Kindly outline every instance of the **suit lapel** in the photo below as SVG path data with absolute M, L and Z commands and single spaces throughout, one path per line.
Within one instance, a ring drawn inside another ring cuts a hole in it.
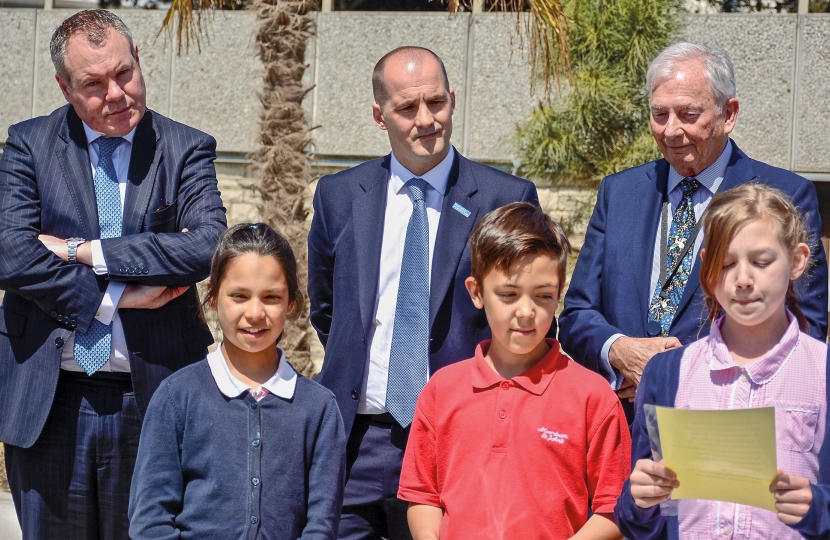
M 639 304 L 638 313 L 642 314 L 642 324 L 645 331 L 648 314 L 648 310 L 653 292 L 651 288 L 651 281 L 656 233 L 660 221 L 662 206 L 666 196 L 669 166 L 665 160 L 660 160 L 655 163 L 655 167 L 647 171 L 647 179 L 640 183 L 637 190 L 633 194 L 632 209 L 643 208 L 644 215 L 632 210 L 630 214 L 631 220 L 629 230 L 633 259 L 636 293 Z
M 358 280 L 361 318 L 365 333 L 368 329 L 374 313 L 378 287 L 380 257 L 383 233 L 390 159 L 388 155 L 375 171 L 359 182 L 359 187 L 363 191 L 354 198 L 352 204 L 352 216 L 357 256 Z
M 152 112 L 148 109 L 136 129 L 128 172 L 127 185 L 123 215 L 122 235 L 136 234 L 141 231 L 144 214 L 148 211 L 147 207 L 155 185 L 156 175 L 162 156 L 159 148 L 157 152 L 157 141 L 159 137 L 154 125 Z M 165 201 L 171 203 L 174 201 Z
M 85 238 L 96 239 L 100 237 L 100 231 L 98 219 L 97 205 L 87 141 L 82 122 L 72 107 L 68 107 L 64 123 L 60 127 L 59 137 L 65 142 L 55 149 L 62 171 L 63 178 L 66 183 L 79 217 L 84 232 Z
M 433 253 L 430 289 L 430 329 L 451 283 L 455 278 L 457 268 L 472 229 L 477 220 L 479 208 L 476 202 L 471 198 L 478 190 L 477 184 L 469 170 L 466 159 L 456 151 L 448 183 L 448 191 L 444 198 Z
M 720 193 L 743 184 L 750 180 L 755 176 L 748 159 L 746 157 L 730 139 L 729 144 L 733 145 L 730 160 L 725 172 L 724 178 L 718 189 L 718 193 Z M 701 264 L 699 255 L 694 261 L 692 269 L 677 308 L 678 314 L 686 307 L 695 295 L 700 286 L 699 278 L 700 264 Z

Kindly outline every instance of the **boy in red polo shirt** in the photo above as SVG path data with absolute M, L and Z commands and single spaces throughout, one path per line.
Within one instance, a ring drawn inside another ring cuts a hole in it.
M 523 539 L 622 538 L 613 520 L 614 504 L 630 471 L 630 439 L 622 405 L 605 380 L 561 354 L 558 341 L 547 338 L 564 284 L 569 243 L 561 227 L 530 203 L 513 203 L 485 215 L 471 234 L 472 276 L 465 282 L 475 306 L 484 309 L 494 337 L 478 345 L 474 358 L 442 368 L 429 381 L 419 397 L 404 460 L 398 497 L 409 502 L 408 521 L 415 540 Z

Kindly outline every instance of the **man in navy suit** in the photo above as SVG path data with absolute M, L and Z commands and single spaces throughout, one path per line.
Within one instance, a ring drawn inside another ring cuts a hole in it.
M 11 126 L 0 166 L 0 286 L 6 292 L 0 312 L 0 438 L 6 445 L 6 465 L 15 505 L 25 538 L 127 538 L 127 506 L 142 417 L 154 390 L 167 375 L 204 357 L 213 337 L 200 317 L 196 282 L 208 275 L 212 251 L 226 223 L 213 166 L 215 139 L 146 109 L 145 88 L 136 47 L 124 22 L 105 10 L 79 12 L 63 22 L 52 37 L 51 50 L 58 84 L 69 104 L 45 116 Z
M 317 380 L 335 393 L 348 434 L 348 475 L 339 538 L 409 538 L 405 502 L 396 499 L 400 469 L 416 398 L 429 375 L 442 367 L 472 356 L 478 342 L 490 336 L 485 316 L 474 307 L 463 283 L 470 273 L 469 233 L 478 219 L 491 210 L 515 201 L 539 202 L 534 184 L 463 158 L 450 144 L 455 97 L 442 62 L 432 51 L 417 47 L 403 47 L 386 54 L 376 65 L 373 76 L 375 124 L 388 133 L 392 154 L 320 180 L 314 198 L 315 212 L 309 236 L 309 289 L 311 320 L 325 348 L 325 362 Z
M 813 236 L 812 269 L 797 285 L 800 305 L 810 325 L 810 334 L 824 341 L 827 328 L 827 262 L 818 236 L 821 226 L 815 187 L 797 174 L 748 158 L 729 137 L 737 119 L 739 109 L 733 67 L 726 53 L 700 45 L 680 43 L 663 50 L 651 64 L 647 76 L 651 110 L 651 129 L 664 158 L 604 178 L 560 317 L 560 340 L 564 350 L 579 362 L 607 377 L 621 398 L 632 398 L 646 362 L 658 352 L 683 345 L 709 333 L 698 273 L 702 231 L 693 232 L 713 194 L 752 181 L 768 184 L 788 194 L 800 209 Z M 684 249 L 687 269 L 678 262 Z M 628 399 L 624 399 L 630 421 L 632 412 Z M 671 245 L 677 247 L 677 257 L 671 258 Z

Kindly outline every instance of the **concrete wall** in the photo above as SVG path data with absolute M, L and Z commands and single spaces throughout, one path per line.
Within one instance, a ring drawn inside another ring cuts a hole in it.
M 509 14 L 485 14 L 328 12 L 317 14 L 318 38 L 310 44 L 306 82 L 316 87 L 305 100 L 310 122 L 314 127 L 314 150 L 322 165 L 345 166 L 388 152 L 388 142 L 371 120 L 371 68 L 385 51 L 407 42 L 432 47 L 443 58 L 458 99 L 452 140 L 465 156 L 510 167 L 516 155 L 511 141 L 516 128 L 541 96 L 531 94 L 525 46 L 515 31 L 517 21 Z M 830 96 L 830 14 L 796 15 L 721 14 L 688 16 L 687 38 L 727 49 L 736 65 L 741 113 L 734 137 L 744 150 L 758 159 L 807 174 L 814 179 L 830 179 Z M 207 20 L 208 36 L 201 41 L 201 53 L 193 45 L 188 53 L 175 55 L 173 42 L 164 35 L 157 36 L 164 13 L 155 11 L 123 10 L 119 13 L 135 34 L 148 87 L 148 105 L 155 110 L 215 135 L 221 154 L 241 160 L 257 141 L 258 93 L 262 72 L 253 36 L 256 15 L 251 11 L 217 13 Z M 5 74 L 0 80 L 0 141 L 5 140 L 9 125 L 35 115 L 46 114 L 63 102 L 49 57 L 48 44 L 52 31 L 71 11 L 0 9 L 0 66 Z

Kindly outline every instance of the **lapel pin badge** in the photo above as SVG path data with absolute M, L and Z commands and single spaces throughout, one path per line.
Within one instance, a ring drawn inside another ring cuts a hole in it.
M 455 210 L 461 214 L 465 217 L 469 217 L 472 213 L 467 209 L 465 208 L 457 202 L 455 202 L 452 207 Z

